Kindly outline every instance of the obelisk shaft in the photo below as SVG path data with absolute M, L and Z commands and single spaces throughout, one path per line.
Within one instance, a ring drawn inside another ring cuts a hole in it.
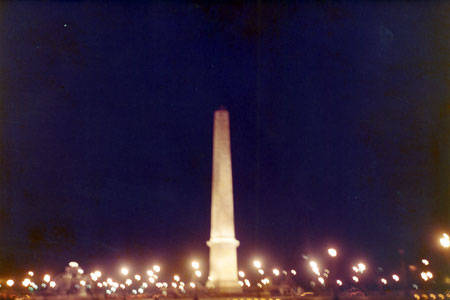
M 239 243 L 235 238 L 233 204 L 232 170 L 231 159 L 229 115 L 226 109 L 221 109 L 214 112 L 213 153 L 212 197 L 211 210 L 211 235 L 210 239 L 207 243 L 210 248 L 210 279 L 208 283 L 213 286 L 220 292 L 238 292 L 241 290 L 238 284 L 237 271 L 237 248 Z
M 227 110 L 217 110 L 214 115 L 213 155 L 212 193 L 211 238 L 235 238 L 234 224 L 233 201 L 232 171 L 231 156 L 229 122 L 229 115 Z

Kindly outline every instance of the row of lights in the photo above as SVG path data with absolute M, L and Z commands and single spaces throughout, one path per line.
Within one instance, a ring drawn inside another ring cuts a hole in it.
M 153 265 L 152 270 L 147 270 L 147 275 L 150 276 L 149 281 L 153 284 L 158 277 L 155 273 L 159 273 L 161 269 L 159 265 Z M 310 261 L 310 266 L 313 272 L 319 277 L 318 280 L 323 285 L 325 281 L 324 278 L 320 276 L 320 270 L 318 264 L 314 261 Z M 450 236 L 444 232 L 438 242 L 445 248 L 450 248 Z M 195 276 L 199 278 L 203 275 L 199 269 L 200 264 L 194 260 L 191 265 L 193 266 Z M 352 269 L 356 272 L 362 274 L 366 270 L 366 266 L 362 263 L 358 263 L 357 266 L 353 266 Z M 51 288 L 57 287 L 55 281 L 52 281 L 49 274 L 45 274 L 43 278 L 44 282 L 48 283 Z M 254 260 L 253 264 L 260 275 L 264 275 L 264 271 L 262 268 L 262 263 L 258 260 Z M 421 272 L 421 277 L 425 282 L 433 278 L 433 274 L 429 271 Z M 37 285 L 28 278 L 26 278 L 22 281 L 22 285 L 25 287 L 31 286 L 37 288 Z M 90 274 L 93 281 L 95 281 L 102 276 L 100 271 L 96 271 Z M 329 256 L 333 258 L 337 256 L 337 250 L 333 248 L 329 248 L 328 251 Z M 129 269 L 123 266 L 120 271 L 126 277 L 129 273 Z M 12 287 L 15 283 L 13 279 L 9 279 L 5 282 L 8 287 Z M 276 268 L 271 271 L 275 276 L 279 276 L 282 273 Z M 247 278 L 242 281 L 238 281 L 241 285 L 245 284 L 249 286 L 251 285 Z M 75 262 L 70 262 L 68 266 L 77 268 L 80 266 Z M 393 280 L 398 282 L 400 279 L 398 275 L 394 274 L 392 276 Z M 261 279 L 262 284 L 267 284 L 270 282 L 268 278 Z M 426 266 L 430 265 L 427 259 L 422 259 L 422 263 Z M 181 281 L 179 275 L 174 275 L 174 280 L 177 282 Z M 239 271 L 239 277 L 245 278 L 245 273 L 242 271 Z M 132 284 L 132 280 L 128 278 L 125 282 L 128 286 Z M 140 282 L 141 276 L 139 275 L 135 275 L 135 280 Z M 34 276 L 34 272 L 29 270 L 28 275 L 32 278 Z M 356 276 L 352 276 L 353 281 L 358 282 L 359 278 Z M 387 280 L 383 277 L 380 281 L 384 284 L 387 284 Z M 342 285 L 342 281 L 338 279 L 336 282 L 338 285 Z M 79 268 L 78 273 L 82 274 L 84 273 L 83 269 Z M 291 269 L 291 274 L 296 275 L 296 271 Z M 79 284 L 86 285 L 85 281 L 81 280 Z M 195 288 L 195 283 L 191 282 L 190 286 Z M 323 275 L 328 274 L 326 271 L 330 272 L 326 269 Z M 287 275 L 287 271 L 283 271 L 284 274 Z

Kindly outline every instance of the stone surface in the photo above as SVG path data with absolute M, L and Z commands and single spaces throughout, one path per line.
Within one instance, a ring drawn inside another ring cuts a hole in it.
M 209 286 L 213 286 L 217 291 L 225 293 L 231 293 L 240 292 L 241 288 L 238 283 L 237 256 L 237 248 L 239 244 L 235 237 L 234 221 L 233 200 L 232 169 L 231 158 L 229 116 L 228 110 L 221 109 L 214 112 L 213 153 L 212 195 L 211 208 L 211 236 L 207 244 L 210 248 L 210 270 L 209 275 L 211 279 L 208 283 Z

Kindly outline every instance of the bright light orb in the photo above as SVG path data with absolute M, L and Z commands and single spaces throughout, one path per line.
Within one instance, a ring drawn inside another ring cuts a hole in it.
M 333 248 L 329 248 L 328 250 L 328 254 L 332 257 L 336 257 L 337 255 L 337 250 Z
M 360 273 L 362 273 L 366 270 L 366 266 L 362 263 L 358 263 L 358 269 Z
M 30 279 L 26 278 L 22 281 L 22 285 L 25 287 L 28 287 L 30 285 L 31 281 Z
M 133 277 L 137 280 L 135 281 L 140 281 L 141 280 L 141 276 L 137 274 Z
M 196 285 L 194 284 L 196 283 L 190 282 L 190 286 L 191 288 L 195 288 Z
M 95 276 L 98 278 L 100 278 L 102 274 L 101 271 L 98 270 L 94 272 Z
M 200 264 L 196 261 L 192 261 L 191 266 L 196 270 L 198 270 L 200 266 Z
M 254 260 L 253 262 L 253 266 L 258 269 L 260 269 L 262 265 L 262 263 L 258 260 Z
M 33 277 L 34 276 L 34 272 L 33 271 L 29 271 L 28 274 L 29 276 Z
M 325 281 L 324 278 L 320 277 L 319 277 L 318 280 L 323 286 Z
M 395 274 L 393 276 L 392 274 L 393 281 L 394 279 L 397 283 L 400 279 L 399 276 Z
M 337 279 L 339 280 L 336 280 L 336 282 L 339 286 L 343 286 L 341 285 L 343 284 L 341 280 Z
M 159 265 L 154 265 L 153 267 L 153 271 L 158 272 L 156 273 L 160 272 L 161 269 Z
M 358 282 L 359 282 L 359 278 L 356 276 L 354 276 L 352 277 L 353 281 Z
M 6 281 L 6 283 L 8 287 L 12 287 L 14 285 L 14 281 L 11 279 L 10 279 Z
M 429 261 L 426 259 L 422 259 L 422 263 L 427 266 L 428 264 L 429 266 Z
M 200 270 L 196 270 L 195 273 L 196 276 L 200 278 L 202 275 L 201 271 Z
M 274 270 L 273 268 L 273 273 L 275 276 L 279 276 L 280 275 L 280 271 L 279 270 L 275 268 Z
M 129 286 L 132 284 L 132 280 L 128 278 L 127 280 L 126 278 L 125 284 Z
M 433 274 L 429 271 L 427 272 L 426 273 L 427 277 L 430 279 L 434 278 L 433 277 Z
M 294 270 L 289 271 L 291 272 L 291 274 L 295 276 L 297 272 Z
M 85 286 L 86 285 L 86 281 L 82 280 L 81 279 L 80 284 L 81 286 Z
M 77 262 L 73 261 L 71 262 L 69 262 L 69 266 L 73 268 L 75 268 L 79 267 L 79 264 Z
M 443 247 L 445 248 L 449 248 L 450 246 L 450 240 L 449 236 L 445 233 L 443 233 L 443 237 L 441 239 L 440 237 L 440 242 Z
M 380 282 L 381 281 L 385 286 L 387 284 L 387 280 L 385 278 L 381 278 Z
M 421 274 L 421 278 L 425 281 L 429 281 L 427 280 L 429 279 L 426 272 L 422 272 Z
M 122 275 L 126 275 L 124 276 L 128 275 L 129 271 L 128 268 L 124 267 L 122 267 L 120 271 Z
M 260 275 L 264 275 L 264 270 L 263 269 L 259 269 L 258 272 Z
M 240 277 L 244 278 L 245 277 L 245 273 L 243 271 L 239 271 L 238 273 Z
M 45 274 L 43 278 L 44 281 L 48 283 L 49 281 L 50 283 L 51 278 L 49 274 Z
M 180 276 L 176 275 L 173 276 L 175 277 L 173 277 L 176 282 L 180 281 Z

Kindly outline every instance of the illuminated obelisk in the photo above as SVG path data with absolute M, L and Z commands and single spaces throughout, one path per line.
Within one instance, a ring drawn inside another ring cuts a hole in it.
M 212 286 L 218 291 L 224 293 L 231 293 L 240 292 L 241 288 L 238 283 L 237 256 L 237 248 L 239 244 L 235 237 L 233 202 L 232 169 L 231 158 L 229 120 L 229 112 L 222 108 L 214 112 L 213 147 L 212 197 L 211 212 L 211 234 L 210 239 L 207 243 L 210 249 L 209 272 L 209 280 L 208 284 Z

